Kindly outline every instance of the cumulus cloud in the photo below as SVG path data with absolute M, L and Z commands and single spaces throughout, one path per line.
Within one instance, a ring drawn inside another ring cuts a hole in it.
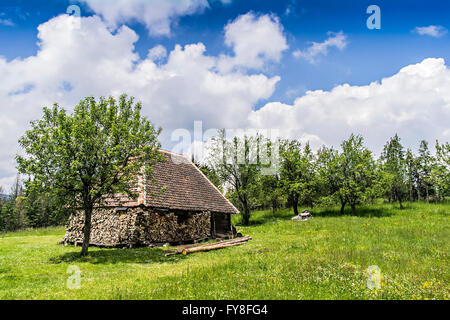
M 252 127 L 261 128 L 279 128 L 283 136 L 312 141 L 313 146 L 318 147 L 322 144 L 338 146 L 340 142 L 353 132 L 363 134 L 372 150 L 378 152 L 388 138 L 396 133 L 401 136 L 406 146 L 415 146 L 422 138 L 432 142 L 436 139 L 448 141 L 447 131 L 450 120 L 450 70 L 443 59 L 429 58 L 417 64 L 405 67 L 396 74 L 365 86 L 353 86 L 346 84 L 337 86 L 330 91 L 309 91 L 303 96 L 296 99 L 293 105 L 289 105 L 278 102 L 269 103 L 259 110 L 252 112 L 249 117 L 249 121 Z
M 179 17 L 186 15 L 190 15 L 203 12 L 209 5 L 207 0 L 107 0 L 82 0 L 95 12 L 103 17 L 109 26 L 115 28 L 121 24 L 134 21 L 145 24 L 151 35 L 169 35 L 172 23 L 176 22 Z M 222 0 L 223 3 L 228 3 L 228 0 Z
M 251 69 L 261 69 L 268 62 L 279 62 L 282 56 L 283 51 L 287 50 L 288 46 L 283 32 L 283 28 L 276 16 L 268 15 L 262 15 L 258 16 L 250 12 L 237 18 L 225 27 L 225 44 L 233 49 L 234 57 L 223 56 L 220 64 L 219 69 L 223 71 L 228 71 L 236 67 Z
M 165 47 L 161 45 L 158 45 L 149 50 L 148 57 L 149 58 L 154 61 L 158 61 L 166 57 L 167 55 L 167 51 Z
M 427 35 L 429 36 L 438 38 L 444 36 L 448 31 L 445 27 L 433 25 L 429 25 L 431 26 L 420 27 L 416 27 L 413 31 L 418 34 L 421 35 Z
M 10 19 L 1 19 L 0 17 L 0 25 L 9 26 L 15 26 L 14 22 Z
M 157 125 L 161 125 L 164 129 L 161 139 L 166 147 L 170 147 L 170 135 L 173 130 L 179 128 L 191 129 L 195 120 L 202 120 L 205 129 L 212 127 L 216 128 L 246 126 L 246 116 L 259 99 L 268 99 L 272 94 L 280 77 L 270 78 L 262 74 L 248 75 L 239 71 L 233 71 L 222 73 L 217 72 L 218 65 L 223 57 L 206 55 L 204 43 L 196 43 L 184 46 L 176 45 L 169 53 L 161 45 L 151 49 L 148 56 L 142 60 L 137 54 L 134 46 L 139 36 L 126 25 L 112 33 L 98 16 L 78 18 L 66 15 L 61 15 L 39 26 L 38 31 L 39 49 L 36 55 L 23 59 L 17 59 L 10 61 L 0 57 L 0 103 L 2 110 L 0 117 L 0 176 L 0 184 L 11 182 L 15 174 L 14 163 L 14 156 L 19 150 L 17 140 L 29 126 L 29 121 L 40 118 L 43 106 L 50 106 L 56 102 L 70 111 L 73 106 L 82 98 L 89 95 L 98 96 L 118 95 L 125 92 L 143 102 L 143 112 Z M 162 57 L 167 54 L 163 64 L 156 64 L 154 60 Z
M 306 60 L 311 63 L 315 63 L 317 56 L 321 55 L 326 56 L 328 53 L 328 49 L 332 47 L 336 47 L 337 49 L 342 50 L 347 46 L 347 36 L 341 31 L 337 33 L 331 32 L 327 33 L 329 37 L 324 41 L 319 43 L 313 41 L 311 46 L 304 50 L 297 49 L 297 50 L 293 52 L 293 56 L 297 58 L 302 58 Z

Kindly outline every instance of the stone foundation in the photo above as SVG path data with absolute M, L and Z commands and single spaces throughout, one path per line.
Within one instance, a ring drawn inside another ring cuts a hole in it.
M 118 211 L 113 208 L 96 209 L 93 213 L 90 243 L 92 245 L 111 247 L 124 246 L 147 246 L 159 243 L 173 243 L 203 239 L 211 237 L 211 216 L 209 212 L 192 213 L 190 212 L 160 212 L 150 209 L 138 207 L 136 208 L 129 208 L 123 211 Z M 70 217 L 63 242 L 68 243 L 81 243 L 83 240 L 83 234 L 84 216 L 83 211 Z

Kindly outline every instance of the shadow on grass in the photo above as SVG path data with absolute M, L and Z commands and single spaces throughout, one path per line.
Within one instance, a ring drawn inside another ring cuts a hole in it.
M 277 211 L 274 213 L 271 211 L 261 211 L 253 212 L 248 225 L 246 226 L 257 226 L 266 224 L 271 223 L 275 223 L 279 221 L 280 220 L 288 220 L 292 218 L 293 217 L 293 213 L 292 213 L 286 209 L 282 209 L 282 210 Z M 241 219 L 233 222 L 234 226 L 244 226 Z
M 356 207 L 356 217 L 373 218 L 388 217 L 393 215 L 393 209 L 382 208 L 366 207 Z M 344 210 L 344 214 L 341 214 L 340 210 L 333 208 L 320 208 L 317 210 L 311 210 L 312 216 L 323 217 L 333 217 L 352 216 L 350 208 Z
M 277 221 L 290 220 L 294 215 L 293 208 L 286 208 L 273 213 L 270 211 L 257 211 L 253 212 L 248 226 L 257 226 L 269 223 L 276 223 Z M 356 217 L 371 218 L 378 218 L 393 216 L 399 209 L 395 208 L 391 208 L 384 206 L 379 207 L 377 206 L 362 206 L 356 208 Z M 299 212 L 306 210 L 310 211 L 313 217 L 339 217 L 352 216 L 350 206 L 344 210 L 344 214 L 341 214 L 339 208 L 333 207 L 325 208 L 327 207 L 305 208 L 299 207 Z M 234 222 L 235 226 L 244 226 L 241 220 Z M 405 208 L 406 211 L 409 208 Z
M 128 263 L 146 264 L 153 263 L 176 263 L 186 258 L 186 255 L 175 255 L 166 257 L 165 254 L 174 250 L 163 250 L 159 248 L 150 248 L 120 249 L 122 248 L 114 249 L 103 249 L 97 248 L 90 250 L 87 257 L 80 257 L 81 247 L 79 251 L 66 253 L 62 255 L 50 258 L 49 262 L 53 264 L 79 262 L 85 262 L 93 264 L 105 264 Z
M 267 224 L 271 222 L 276 223 L 276 221 L 279 219 L 275 218 L 272 218 L 271 216 L 269 217 L 265 217 L 251 218 L 248 225 L 244 225 L 242 221 L 239 221 L 233 225 L 241 227 L 246 227 L 257 226 Z

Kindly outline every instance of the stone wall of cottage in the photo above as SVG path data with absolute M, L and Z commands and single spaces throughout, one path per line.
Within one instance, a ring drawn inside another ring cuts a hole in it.
M 160 243 L 171 243 L 203 239 L 210 237 L 211 231 L 210 212 L 193 213 L 185 212 L 161 212 L 147 208 L 139 207 L 137 208 L 129 208 L 124 211 L 118 211 L 113 208 L 107 208 L 97 209 L 93 212 L 92 219 L 91 237 L 90 241 L 91 245 L 108 246 L 112 247 L 129 245 L 136 246 L 147 246 Z M 65 236 L 62 242 L 71 243 L 81 243 L 83 240 L 83 233 L 84 217 L 82 211 L 71 217 L 68 222 Z

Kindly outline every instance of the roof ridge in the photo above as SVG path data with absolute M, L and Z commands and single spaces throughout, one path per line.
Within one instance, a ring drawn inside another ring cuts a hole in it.
M 178 153 L 164 149 L 161 149 L 160 147 L 159 151 L 164 153 L 176 155 L 185 157 L 186 158 L 187 158 L 184 154 Z

